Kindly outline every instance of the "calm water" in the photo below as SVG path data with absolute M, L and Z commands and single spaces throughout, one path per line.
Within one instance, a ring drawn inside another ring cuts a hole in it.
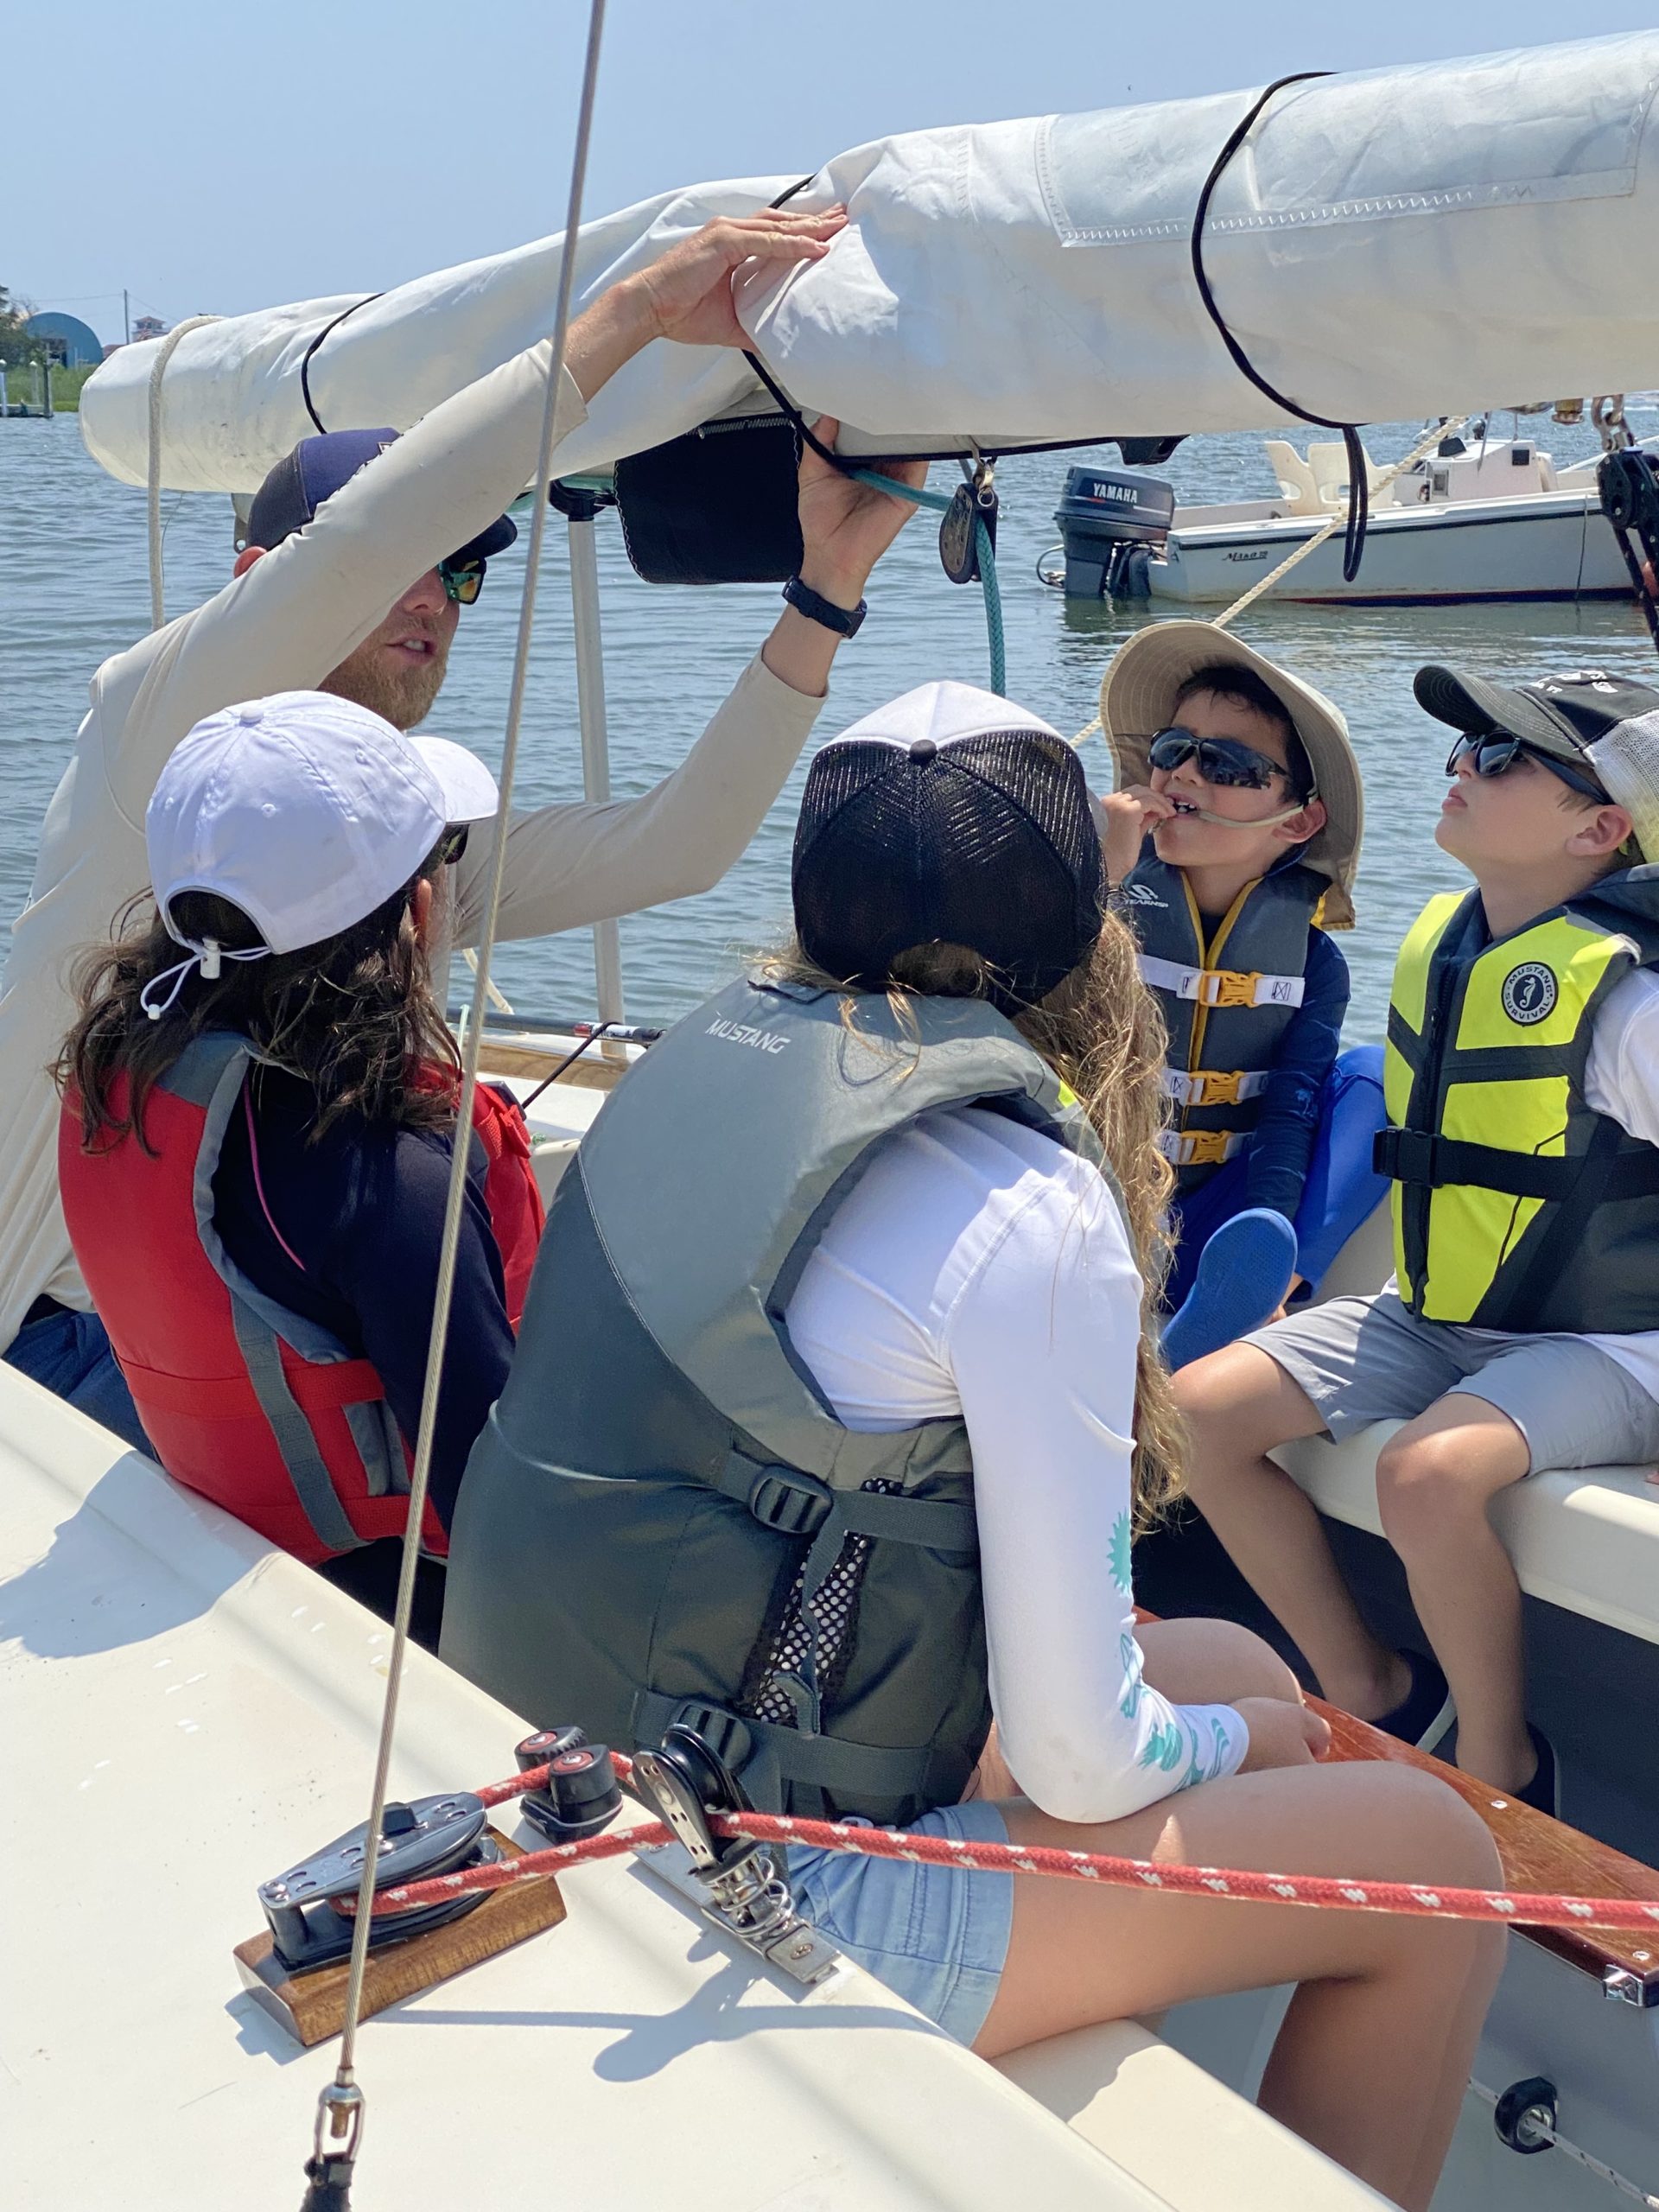
M 1655 658 L 1635 608 L 1599 605 L 1394 610 L 1256 607 L 1239 633 L 1331 693 L 1347 714 L 1365 772 L 1369 828 L 1357 892 L 1359 928 L 1343 942 L 1355 975 L 1351 1035 L 1378 1033 L 1394 949 L 1423 899 L 1461 878 L 1433 842 L 1446 736 L 1414 706 L 1411 674 L 1426 659 L 1507 679 L 1593 661 L 1653 679 Z M 149 626 L 143 493 L 110 480 L 85 455 L 73 416 L 52 422 L 0 422 L 0 920 L 9 924 L 26 898 L 41 817 L 71 748 L 94 667 Z M 778 603 L 772 586 L 679 591 L 645 586 L 628 569 L 613 516 L 599 531 L 615 791 L 642 791 L 677 762 L 766 633 Z M 1011 693 L 1068 733 L 1093 717 L 1105 662 L 1144 615 L 1071 604 L 1037 582 L 1033 564 L 1058 536 L 1051 515 L 1070 456 L 1050 454 L 1005 464 L 1001 560 Z M 712 893 L 623 923 L 628 1013 L 643 1020 L 681 1013 L 728 972 L 738 950 L 773 936 L 787 918 L 789 848 L 800 781 L 798 770 L 745 857 Z M 987 680 L 981 595 L 944 582 L 926 518 L 917 518 L 875 576 L 866 629 L 842 654 L 821 737 L 911 685 L 939 676 Z M 531 805 L 582 795 L 561 531 L 550 530 L 517 797 Z M 446 687 L 429 727 L 499 760 L 522 567 L 523 538 L 463 617 Z M 591 950 L 586 932 L 500 949 L 496 975 L 522 1012 L 579 1017 L 592 1010 Z M 232 557 L 229 503 L 220 498 L 168 498 L 166 550 L 169 613 L 208 597 L 227 575 Z M 1189 441 L 1170 467 L 1179 499 L 1264 496 L 1274 489 L 1258 438 Z M 1547 428 L 1541 441 L 1563 465 L 1595 450 L 1594 434 Z M 1417 433 L 1405 425 L 1367 438 L 1379 460 L 1404 452 Z M 1095 739 L 1084 757 L 1103 785 L 1108 756 Z M 1645 409 L 1632 413 L 1642 433 L 1659 427 Z

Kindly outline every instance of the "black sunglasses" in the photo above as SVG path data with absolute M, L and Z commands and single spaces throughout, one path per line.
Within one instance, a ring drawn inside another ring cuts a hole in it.
M 453 865 L 459 862 L 467 850 L 470 824 L 464 823 L 448 826 L 436 849 L 437 864 L 441 866 Z
M 486 563 L 482 557 L 463 561 L 449 557 L 437 563 L 437 572 L 449 602 L 469 606 L 478 599 L 486 572 Z
M 1446 773 L 1452 776 L 1462 760 L 1470 760 L 1476 775 L 1485 779 L 1503 773 L 1522 756 L 1540 765 L 1580 795 L 1604 804 L 1611 803 L 1605 789 L 1592 778 L 1524 740 L 1501 732 L 1479 735 L 1466 733 L 1459 738 L 1446 760 Z
M 1195 759 L 1200 777 L 1217 786 L 1267 789 L 1274 777 L 1295 785 L 1286 766 L 1236 739 L 1202 737 L 1179 725 L 1158 732 L 1151 741 L 1148 757 L 1151 767 L 1170 772 Z

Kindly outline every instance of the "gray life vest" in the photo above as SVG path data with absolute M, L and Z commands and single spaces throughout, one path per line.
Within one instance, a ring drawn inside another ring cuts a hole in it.
M 982 1102 L 1097 1160 L 1094 1134 L 1042 1060 L 995 1009 L 973 999 L 912 1001 L 919 1041 L 898 1025 L 886 997 L 777 988 L 741 980 L 690 1015 L 632 1069 L 596 1118 L 550 1207 L 511 1376 L 468 1464 L 452 1532 L 442 1656 L 538 1726 L 569 1721 L 619 1746 L 655 1743 L 674 1720 L 696 1726 L 765 1808 L 905 1821 L 962 1796 L 989 1727 L 986 1653 L 969 1441 L 959 1418 L 887 1433 L 855 1433 L 837 1421 L 789 1344 L 782 1316 L 818 1236 L 882 1141 L 933 1109 Z
M 1300 864 L 1281 868 L 1248 887 L 1205 944 L 1201 918 L 1185 873 L 1158 860 L 1149 839 L 1119 893 L 1122 912 L 1140 942 L 1142 979 L 1156 992 L 1170 1039 L 1164 1079 L 1172 1122 L 1160 1140 L 1183 1193 L 1195 1187 L 1248 1144 L 1285 1030 L 1302 1001 L 1310 926 L 1328 883 Z

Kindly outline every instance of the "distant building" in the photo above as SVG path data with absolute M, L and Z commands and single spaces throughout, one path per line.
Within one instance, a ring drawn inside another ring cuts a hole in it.
M 45 312 L 30 316 L 23 324 L 23 336 L 43 340 L 53 360 L 67 367 L 97 366 L 105 356 L 102 342 L 86 324 L 73 316 L 58 312 Z
M 131 325 L 131 334 L 133 341 L 139 342 L 160 338 L 166 334 L 167 326 L 161 319 L 153 315 L 146 315 L 136 319 Z

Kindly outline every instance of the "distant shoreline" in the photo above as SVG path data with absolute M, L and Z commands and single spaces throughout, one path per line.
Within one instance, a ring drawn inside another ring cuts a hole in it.
M 53 412 L 78 412 L 80 391 L 93 372 L 96 365 L 71 368 L 55 366 L 50 371 Z M 35 368 L 27 365 L 5 369 L 10 404 L 27 404 L 32 410 L 36 404 L 38 389 Z

